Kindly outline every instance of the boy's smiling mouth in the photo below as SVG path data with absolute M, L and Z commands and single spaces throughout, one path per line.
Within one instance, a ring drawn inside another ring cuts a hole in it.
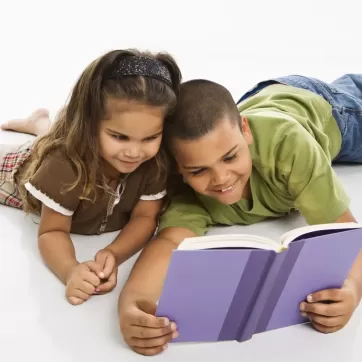
M 215 192 L 219 194 L 223 194 L 228 193 L 234 190 L 235 187 L 239 180 L 239 179 L 237 180 L 232 184 L 226 187 L 221 188 L 217 189 L 213 189 L 212 192 Z

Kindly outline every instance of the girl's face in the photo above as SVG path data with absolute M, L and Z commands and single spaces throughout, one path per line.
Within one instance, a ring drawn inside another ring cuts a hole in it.
M 106 119 L 101 120 L 99 138 L 101 156 L 105 162 L 107 176 L 117 177 L 119 173 L 131 173 L 144 162 L 156 156 L 159 150 L 162 138 L 163 125 L 165 113 L 165 107 L 155 107 L 128 101 L 122 101 L 110 98 L 106 104 L 107 114 Z

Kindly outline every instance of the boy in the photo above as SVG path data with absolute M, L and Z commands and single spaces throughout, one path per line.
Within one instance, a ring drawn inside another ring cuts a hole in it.
M 349 209 L 349 200 L 331 166 L 332 161 L 362 162 L 362 76 L 351 75 L 342 77 L 330 85 L 314 79 L 294 76 L 263 82 L 243 97 L 237 108 L 228 90 L 219 85 L 205 80 L 195 80 L 182 84 L 178 107 L 170 120 L 166 124 L 164 134 L 183 180 L 181 188 L 172 198 L 171 203 L 161 219 L 158 237 L 145 248 L 137 262 L 121 294 L 119 302 L 120 325 L 125 340 L 134 351 L 147 355 L 154 355 L 167 348 L 167 342 L 177 336 L 177 326 L 166 318 L 155 318 L 156 303 L 160 295 L 171 253 L 183 239 L 203 234 L 213 225 L 251 224 L 267 218 L 280 217 L 297 208 L 309 224 L 356 221 Z M 361 298 L 362 282 L 362 252 L 358 257 L 342 289 L 319 291 L 307 297 L 307 301 L 300 304 L 301 313 L 307 314 L 316 330 L 326 333 L 335 332 L 343 327 L 350 319 Z M 330 304 L 320 303 L 330 299 L 336 303 Z

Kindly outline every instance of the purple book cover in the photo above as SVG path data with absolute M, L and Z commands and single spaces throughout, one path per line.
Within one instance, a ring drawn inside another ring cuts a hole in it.
M 273 289 L 265 301 L 268 301 L 268 308 L 264 308 L 263 312 L 260 317 L 257 328 L 255 332 L 257 333 L 307 322 L 308 320 L 301 317 L 299 309 L 299 303 L 303 301 L 312 292 L 324 289 L 336 288 L 340 288 L 343 284 L 356 258 L 362 247 L 362 229 L 355 229 L 346 231 L 338 232 L 327 235 L 317 236 L 292 243 L 286 255 L 285 260 L 275 281 Z M 299 253 L 293 265 L 288 264 L 289 253 L 293 254 Z
M 261 251 L 256 254 L 253 250 L 237 249 L 224 249 L 220 250 L 174 251 L 171 260 L 162 295 L 157 308 L 157 315 L 167 317 L 176 322 L 180 335 L 174 342 L 197 341 L 212 341 L 234 339 L 243 315 L 242 310 L 247 311 L 258 283 L 262 282 L 258 277 L 265 268 L 267 259 L 275 252 Z M 240 299 L 239 305 L 235 305 L 235 299 Z
M 353 230 L 299 240 L 291 244 L 288 250 L 280 254 L 270 251 L 250 249 L 227 249 L 187 251 L 174 251 L 172 257 L 157 311 L 157 316 L 166 316 L 178 324 L 179 337 L 173 342 L 193 342 L 231 340 L 243 341 L 251 338 L 253 334 L 306 322 L 300 315 L 299 304 L 310 293 L 320 289 L 333 288 L 341 286 L 362 246 L 362 229 Z

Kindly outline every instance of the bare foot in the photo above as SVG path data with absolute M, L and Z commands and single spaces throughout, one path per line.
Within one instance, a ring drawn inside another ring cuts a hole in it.
M 0 129 L 18 132 L 31 134 L 37 136 L 43 135 L 49 131 L 50 126 L 49 111 L 45 109 L 38 109 L 32 113 L 29 117 L 22 119 L 16 119 L 10 120 L 0 125 Z

